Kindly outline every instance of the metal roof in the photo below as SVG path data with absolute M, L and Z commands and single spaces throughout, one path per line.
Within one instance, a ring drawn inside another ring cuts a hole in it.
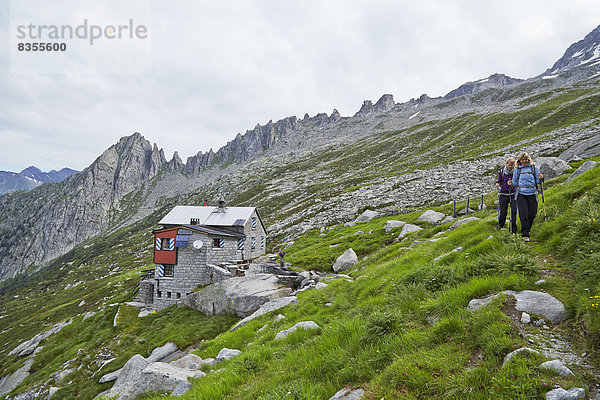
M 240 233 L 223 228 L 215 227 L 210 227 L 193 225 L 183 224 L 179 224 L 178 226 L 153 230 L 153 233 L 168 231 L 178 229 L 178 235 L 186 234 L 180 231 L 185 229 L 204 233 L 211 235 L 225 236 L 232 237 L 244 237 L 243 233 Z
M 218 207 L 210 206 L 206 207 L 200 206 L 176 206 L 164 217 L 159 222 L 159 224 L 166 225 L 190 225 L 190 220 L 197 219 L 197 225 L 224 226 L 243 226 L 255 210 L 255 207 L 225 207 L 223 212 L 219 212 Z M 240 220 L 244 221 L 242 224 Z

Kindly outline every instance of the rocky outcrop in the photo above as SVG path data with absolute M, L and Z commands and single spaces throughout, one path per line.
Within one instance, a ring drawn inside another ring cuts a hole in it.
M 395 105 L 392 94 L 384 94 L 373 106 L 371 100 L 365 100 L 362 105 L 359 111 L 355 115 L 355 117 L 362 117 L 370 115 L 376 112 L 383 112 L 391 110 Z
M 574 160 L 579 160 L 594 157 L 600 155 L 600 134 L 599 134 L 587 139 L 579 142 L 563 152 L 559 156 L 559 158 L 567 162 Z
M 398 220 L 390 220 L 385 222 L 384 229 L 386 233 L 388 233 L 392 230 L 396 228 L 400 228 L 404 226 L 406 223 L 406 222 Z
M 118 213 L 123 197 L 157 174 L 165 161 L 163 153 L 156 146 L 152 147 L 138 132 L 122 139 L 108 149 L 86 169 L 69 177 L 62 182 L 50 185 L 43 185 L 26 193 L 20 192 L 0 197 L 0 229 L 3 233 L 3 243 L 0 249 L 0 280 L 15 276 L 30 264 L 40 265 L 58 256 L 71 249 L 77 244 L 101 232 L 110 225 L 112 219 Z
M 402 239 L 403 238 L 407 235 L 411 233 L 419 231 L 423 229 L 423 228 L 413 224 L 405 224 L 403 227 L 398 239 Z
M 378 217 L 379 213 L 375 211 L 369 210 L 365 210 L 361 215 L 356 218 L 354 222 L 367 222 L 374 218 Z
M 585 389 L 581 388 L 571 388 L 567 390 L 560 388 L 556 388 L 546 393 L 545 400 L 572 400 L 585 399 Z
M 66 326 L 70 324 L 73 320 L 67 320 L 59 323 L 55 325 L 50 329 L 34 336 L 34 337 L 27 341 L 22 343 L 8 353 L 10 355 L 16 354 L 22 357 L 27 356 L 33 353 L 38 347 L 40 342 L 45 339 L 51 335 L 59 332 Z
M 31 358 L 26 360 L 23 366 L 13 373 L 0 378 L 0 397 L 10 392 L 25 380 L 30 374 L 30 370 L 32 365 L 35 359 Z
M 297 297 L 293 296 L 288 296 L 272 300 L 263 304 L 253 313 L 237 323 L 234 327 L 231 328 L 231 332 L 245 325 L 249 322 L 263 315 L 273 311 L 278 310 L 288 305 L 297 304 Z M 317 284 L 317 288 L 321 284 L 321 283 Z
M 478 217 L 466 217 L 468 218 L 464 218 L 457 221 L 450 226 L 450 229 L 456 229 L 462 226 L 463 225 L 468 224 L 468 223 L 480 220 Z
M 180 305 L 189 307 L 200 311 L 206 315 L 236 315 L 243 318 L 248 316 L 258 310 L 261 305 L 275 299 L 288 296 L 293 290 L 279 283 L 277 276 L 268 274 L 256 274 L 243 277 L 236 277 L 215 283 L 185 297 L 180 301 Z
M 567 179 L 567 183 L 571 181 L 580 175 L 596 167 L 599 164 L 595 161 L 586 161 Z
M 541 369 L 545 369 L 553 371 L 555 373 L 564 377 L 572 376 L 574 375 L 572 371 L 567 367 L 559 360 L 553 360 L 542 363 L 539 367 Z

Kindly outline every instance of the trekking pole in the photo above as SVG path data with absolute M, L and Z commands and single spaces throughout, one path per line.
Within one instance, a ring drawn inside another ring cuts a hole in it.
M 542 204 L 543 212 L 544 222 L 546 222 L 548 218 L 547 217 L 545 206 L 544 192 L 543 187 L 543 179 L 541 179 L 540 182 L 541 193 L 542 199 Z

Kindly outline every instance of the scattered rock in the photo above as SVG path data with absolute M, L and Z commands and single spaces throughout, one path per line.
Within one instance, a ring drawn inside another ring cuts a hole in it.
M 379 216 L 379 213 L 375 211 L 369 210 L 365 210 L 361 215 L 356 218 L 354 222 L 365 222 L 370 221 L 370 220 Z
M 357 389 L 345 388 L 340 390 L 332 396 L 329 400 L 360 400 L 364 394 L 364 390 L 360 389 Z
M 553 361 L 548 361 L 543 363 L 538 367 L 541 369 L 547 369 L 555 372 L 564 377 L 570 376 L 574 376 L 573 372 L 567 367 L 559 360 L 551 360 Z
M 384 227 L 385 232 L 388 233 L 392 230 L 396 228 L 400 228 L 404 226 L 406 223 L 406 222 L 398 220 L 387 220 Z
M 274 322 L 278 322 L 286 318 L 284 315 L 280 314 L 279 314 L 274 318 Z
M 580 175 L 596 167 L 599 164 L 595 161 L 586 161 L 568 178 L 566 182 L 569 182 L 573 180 Z
M 73 372 L 74 372 L 74 369 L 70 368 L 59 372 L 54 376 L 54 380 L 56 385 L 59 385 L 66 377 L 67 376 Z
M 525 312 L 523 312 L 521 316 L 521 323 L 525 324 L 529 324 L 531 322 L 531 318 L 529 314 Z
M 257 318 L 265 314 L 279 309 L 291 304 L 297 304 L 297 298 L 294 296 L 288 296 L 273 300 L 272 300 L 260 306 L 254 313 L 240 321 L 230 330 L 233 331 L 245 325 L 252 320 Z
M 332 267 L 335 272 L 343 271 L 348 269 L 354 266 L 358 262 L 358 258 L 356 254 L 352 248 L 350 248 L 337 258 Z
M 477 217 L 466 217 L 468 218 L 464 218 L 457 221 L 452 225 L 451 225 L 450 229 L 455 229 L 461 226 L 474 221 L 478 221 L 481 219 Z
M 223 348 L 218 354 L 215 359 L 217 363 L 234 357 L 242 353 L 241 352 L 240 350 L 234 349 Z
M 50 387 L 48 390 L 47 400 L 51 399 L 54 395 L 59 389 L 58 387 Z
M 410 233 L 419 231 L 424 229 L 416 225 L 410 224 L 405 224 L 403 227 L 398 239 L 402 239 L 403 238 L 408 234 Z
M 541 355 L 541 353 L 533 349 L 525 347 L 523 347 L 511 352 L 505 356 L 502 366 L 502 368 L 509 364 L 513 357 L 522 353 L 530 353 L 538 355 Z
M 417 220 L 417 221 L 424 222 L 428 222 L 434 224 L 436 224 L 441 221 L 446 217 L 444 213 L 433 211 L 435 210 L 426 210 Z
M 441 225 L 443 225 L 451 222 L 454 221 L 455 218 L 451 216 L 448 216 L 446 217 L 441 221 L 440 222 Z
M 217 282 L 187 296 L 181 300 L 179 304 L 198 310 L 207 315 L 235 315 L 244 318 L 258 310 L 263 304 L 276 299 L 288 296 L 293 290 L 279 283 L 277 276 L 269 274 L 253 274 L 245 277 L 236 277 Z
M 355 236 L 359 235 L 363 235 L 365 233 L 361 230 L 359 230 L 354 233 Z
M 344 227 L 352 227 L 356 225 L 356 222 L 352 221 L 350 222 L 346 222 L 344 225 Z
M 535 285 L 539 285 L 538 286 L 543 284 L 547 282 L 545 279 L 541 279 L 537 281 L 536 280 Z
M 561 388 L 557 388 L 546 393 L 545 400 L 568 400 L 585 399 L 585 390 L 581 388 L 573 388 L 566 390 Z
M 287 329 L 279 332 L 275 337 L 275 339 L 280 339 L 284 338 L 289 334 L 293 332 L 298 329 L 320 329 L 319 325 L 312 321 L 301 321 L 303 322 L 299 322 L 290 328 Z
M 177 368 L 188 369 L 198 369 L 203 363 L 202 358 L 194 354 L 188 354 L 178 359 L 169 363 Z
M 435 260 L 432 261 L 437 262 L 443 258 L 444 258 L 452 253 L 457 252 L 462 252 L 463 250 L 463 248 L 462 247 L 458 247 L 449 252 L 441 255 L 433 259 Z
M 321 290 L 327 287 L 328 285 L 322 282 L 320 282 L 316 284 L 315 289 L 320 290 Z

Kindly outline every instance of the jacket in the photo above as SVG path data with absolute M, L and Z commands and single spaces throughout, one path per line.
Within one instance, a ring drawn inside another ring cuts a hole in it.
M 513 189 L 508 183 L 509 180 L 513 179 L 513 176 L 514 168 L 513 171 L 509 171 L 505 168 L 503 168 L 499 170 L 498 174 L 498 178 L 496 183 L 500 184 L 500 192 L 503 193 L 512 193 Z
M 538 191 L 537 188 L 540 183 L 538 176 L 540 172 L 538 167 L 531 165 L 527 165 L 523 166 L 519 166 L 514 170 L 512 180 L 513 180 L 512 184 L 516 191 L 515 198 L 518 194 L 529 195 L 537 195 Z

